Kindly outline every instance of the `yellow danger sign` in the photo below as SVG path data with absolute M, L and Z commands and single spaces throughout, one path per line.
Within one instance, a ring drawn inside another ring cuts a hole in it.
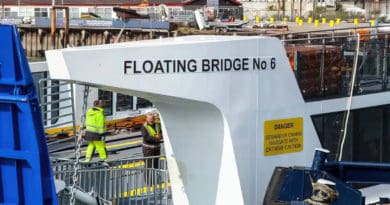
M 264 123 L 264 156 L 270 156 L 274 155 L 290 153 L 295 152 L 299 152 L 303 150 L 303 118 L 288 118 L 290 119 L 285 119 L 266 121 Z

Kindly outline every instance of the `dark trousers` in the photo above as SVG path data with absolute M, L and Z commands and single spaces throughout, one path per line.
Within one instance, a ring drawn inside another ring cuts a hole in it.
M 147 146 L 142 146 L 144 157 L 158 156 L 162 153 L 160 153 L 160 148 L 159 146 L 154 148 Z M 145 166 L 146 164 L 146 168 L 153 168 L 158 169 L 159 167 L 159 159 L 157 158 L 154 158 L 150 159 L 146 159 Z
M 156 176 L 155 172 L 159 167 L 159 158 L 155 157 L 157 158 L 153 158 L 145 159 L 145 167 L 146 173 L 144 174 L 144 178 L 147 185 L 150 186 L 156 183 L 157 183 L 156 178 L 152 176 Z M 143 146 L 142 146 L 144 157 L 160 156 L 160 146 L 155 147 Z

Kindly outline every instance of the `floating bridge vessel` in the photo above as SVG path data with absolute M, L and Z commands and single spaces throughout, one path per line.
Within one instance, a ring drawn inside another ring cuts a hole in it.
M 356 31 L 347 36 L 334 34 L 327 36 L 284 40 L 263 36 L 250 37 L 242 36 L 190 36 L 88 47 L 70 48 L 45 52 L 50 78 L 77 84 L 86 85 L 127 95 L 136 96 L 150 100 L 160 114 L 164 134 L 167 168 L 163 175 L 169 178 L 171 188 L 165 201 L 151 200 L 146 203 L 165 204 L 274 204 L 282 203 L 301 204 L 319 203 L 330 204 L 368 204 L 386 200 L 381 194 L 390 193 L 390 187 L 385 185 L 390 182 L 389 147 L 389 133 L 388 129 L 390 93 L 388 89 L 388 33 L 374 27 L 369 34 L 359 35 Z M 111 190 L 111 202 L 136 195 L 127 187 L 118 192 Z M 121 163 L 107 169 L 94 179 L 106 181 Z M 121 182 L 141 184 L 130 177 L 119 177 Z M 95 189 L 100 198 L 106 198 L 106 192 Z M 318 147 L 327 148 L 330 152 L 317 150 L 313 162 L 313 154 Z M 82 181 L 84 170 L 74 172 Z M 121 172 L 120 176 L 135 176 L 130 173 Z M 157 184 L 152 188 L 145 188 L 155 193 L 157 189 Z M 160 170 L 149 169 L 159 175 Z M 130 203 L 144 203 L 138 200 Z M 130 201 L 121 201 L 124 205 Z M 373 190 L 380 189 L 382 193 Z

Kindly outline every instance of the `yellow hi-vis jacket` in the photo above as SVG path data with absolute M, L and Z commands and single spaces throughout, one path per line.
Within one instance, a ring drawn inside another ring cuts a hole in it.
M 148 123 L 144 123 L 144 126 L 151 137 L 156 137 L 156 135 L 161 134 L 161 130 L 160 125 L 159 123 L 155 123 L 155 129 L 150 125 Z
M 92 107 L 94 108 L 91 108 L 87 111 L 85 125 L 86 125 L 86 129 L 87 131 L 99 134 L 102 134 L 106 132 L 105 120 L 104 111 L 102 108 L 96 107 Z

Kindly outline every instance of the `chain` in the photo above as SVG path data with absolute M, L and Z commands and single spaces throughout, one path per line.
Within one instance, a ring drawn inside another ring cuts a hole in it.
M 76 159 L 74 165 L 74 172 L 72 178 L 73 182 L 71 188 L 71 196 L 70 203 L 71 205 L 75 205 L 75 197 L 76 187 L 78 180 L 79 163 L 80 155 L 80 149 L 82 144 L 83 138 L 82 140 L 83 132 L 83 128 L 85 120 L 85 116 L 87 111 L 87 106 L 89 91 L 89 86 L 85 84 L 84 88 L 83 103 L 81 119 L 80 127 L 78 132 L 76 135 L 77 139 L 76 142 L 75 151 L 75 155 Z

